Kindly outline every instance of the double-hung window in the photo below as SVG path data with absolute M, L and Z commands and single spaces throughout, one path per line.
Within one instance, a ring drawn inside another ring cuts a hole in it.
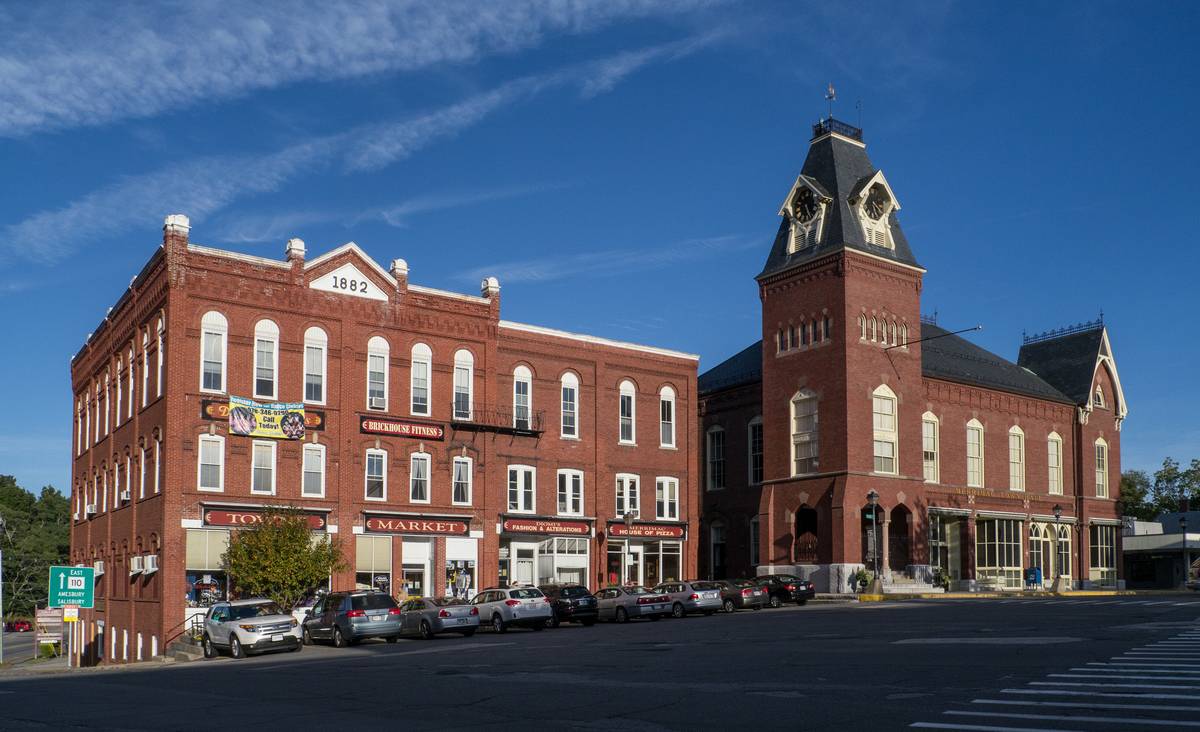
M 1052 432 L 1047 439 L 1048 473 L 1048 494 L 1059 495 L 1063 494 L 1062 469 L 1062 438 L 1056 433 Z
M 622 382 L 619 387 L 619 443 L 632 444 L 636 443 L 635 414 L 636 406 L 635 402 L 636 390 L 632 382 L 627 380 Z
M 967 425 L 966 445 L 967 449 L 967 487 L 983 487 L 984 475 L 984 429 L 981 423 L 973 419 Z
M 165 326 L 164 321 L 160 318 L 157 323 L 157 341 L 156 356 L 157 360 L 156 379 L 156 396 L 162 397 L 165 356 Z
M 583 472 L 576 470 L 559 470 L 557 474 L 558 485 L 557 500 L 558 514 L 566 516 L 580 516 L 583 512 Z
M 679 520 L 679 492 L 677 479 L 668 477 L 658 477 L 656 481 L 656 518 L 662 520 Z
M 386 411 L 388 407 L 388 391 L 390 346 L 386 340 L 379 336 L 373 336 L 368 343 L 367 368 L 367 409 Z
M 272 441 L 257 441 L 252 442 L 252 478 L 251 493 L 273 495 L 275 492 L 275 469 L 276 443 Z
M 1008 437 L 1009 445 L 1010 490 L 1022 492 L 1025 488 L 1025 452 L 1024 433 L 1018 426 L 1010 428 Z
M 873 393 L 874 464 L 873 469 L 875 473 L 897 474 L 897 448 L 898 442 L 896 408 L 897 399 L 893 391 L 885 385 L 881 385 Z
M 198 490 L 219 492 L 223 490 L 224 464 L 224 438 L 218 435 L 201 435 L 198 439 Z
M 531 426 L 531 419 L 532 399 L 531 395 L 532 385 L 532 373 L 526 366 L 522 365 L 514 368 L 513 379 L 513 427 L 518 430 L 529 430 Z
M 670 386 L 664 386 L 660 391 L 660 447 L 675 448 L 675 392 Z
M 115 424 L 120 427 L 122 415 L 123 391 L 122 387 L 124 375 L 124 370 L 120 359 L 118 358 L 116 369 L 115 388 L 116 386 L 115 409 Z
M 639 479 L 637 475 L 627 474 L 616 474 L 616 515 L 619 519 L 631 513 L 636 517 L 640 516 Z
M 302 459 L 302 481 L 301 494 L 306 497 L 324 497 L 325 489 L 325 445 L 311 444 L 304 444 Z
M 507 507 L 509 512 L 530 513 L 535 512 L 535 473 L 534 468 L 527 466 L 509 466 L 508 473 L 508 488 Z
M 260 398 L 275 399 L 277 394 L 277 373 L 279 329 L 275 323 L 269 320 L 262 320 L 255 325 L 254 380 L 254 396 Z
M 225 317 L 213 310 L 204 314 L 201 320 L 201 390 L 211 392 L 225 392 L 225 385 L 228 325 Z
M 819 464 L 818 398 L 813 392 L 802 391 L 793 396 L 790 406 L 791 415 L 792 475 L 800 475 L 817 472 Z
M 318 327 L 314 326 L 307 329 L 304 336 L 305 345 L 304 358 L 304 399 L 305 403 L 320 404 L 325 404 L 325 388 L 327 365 L 328 338 L 324 330 Z
M 922 452 L 924 480 L 928 483 L 939 483 L 939 422 L 937 417 L 930 412 L 926 412 L 922 419 Z
M 578 422 L 578 404 L 579 382 L 578 377 L 572 372 L 563 373 L 560 383 L 561 389 L 561 436 L 565 438 L 575 438 L 579 437 Z
M 144 498 L 146 494 L 145 492 L 146 484 L 146 470 L 147 466 L 146 455 L 146 449 L 143 445 L 139 452 L 139 488 L 138 495 L 139 499 Z
M 146 407 L 149 401 L 149 332 L 147 330 L 143 332 L 141 354 L 141 407 Z M 133 395 L 131 390 L 130 399 L 131 403 Z
M 725 439 L 725 430 L 717 425 L 708 430 L 706 442 L 706 484 L 708 490 L 722 490 L 725 486 L 725 459 L 724 455 Z
M 1100 498 L 1108 498 L 1108 487 L 1107 454 L 1107 443 L 1102 439 L 1097 439 L 1095 443 L 1095 474 L 1096 496 Z
M 452 491 L 452 502 L 456 505 L 471 505 L 472 499 L 472 458 L 463 456 L 453 458 Z
M 751 485 L 761 484 L 763 479 L 763 422 L 761 416 L 757 416 L 748 423 L 748 449 L 749 481 Z
M 382 501 L 386 500 L 387 488 L 387 451 L 376 449 L 368 449 L 366 453 L 365 476 L 365 500 Z
M 456 352 L 454 358 L 453 393 L 453 420 L 471 420 L 473 411 L 472 398 L 473 374 L 473 355 L 468 351 L 463 349 Z
M 428 345 L 421 343 L 417 343 L 412 347 L 411 354 L 410 386 L 411 398 L 410 408 L 411 414 L 418 416 L 427 416 L 431 415 L 430 392 L 430 385 L 432 369 L 432 351 Z
M 413 453 L 410 458 L 410 501 L 416 503 L 430 503 L 429 485 L 431 462 L 430 455 L 423 453 Z
M 134 400 L 135 370 L 134 352 L 132 346 L 128 352 L 128 364 L 129 368 L 128 377 L 128 393 L 126 411 L 126 415 L 127 419 L 131 419 L 133 415 Z M 143 386 L 143 407 L 146 401 L 144 384 Z M 117 410 L 120 411 L 120 400 L 118 399 Z

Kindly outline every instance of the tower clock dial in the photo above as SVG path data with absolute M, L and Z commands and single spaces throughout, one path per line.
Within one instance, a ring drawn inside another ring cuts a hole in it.
M 890 207 L 890 200 L 886 192 L 879 186 L 873 186 L 869 193 L 863 207 L 866 214 L 873 220 L 878 220 L 887 213 Z
M 819 206 L 815 196 L 811 189 L 802 187 L 797 193 L 793 201 L 793 212 L 798 221 L 805 223 L 809 222 L 815 218 L 819 210 Z

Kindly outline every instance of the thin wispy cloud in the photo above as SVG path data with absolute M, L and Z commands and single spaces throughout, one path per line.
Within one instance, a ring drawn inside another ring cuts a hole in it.
M 393 227 L 406 227 L 409 219 L 417 215 L 477 205 L 484 203 L 512 199 L 569 187 L 568 184 L 545 184 L 547 185 L 519 186 L 461 193 L 421 196 L 412 198 L 393 206 L 374 211 L 364 213 L 360 218 L 378 217 Z
M 442 108 L 396 121 L 362 125 L 340 133 L 313 138 L 265 155 L 215 156 L 174 164 L 155 172 L 127 177 L 86 195 L 62 208 L 38 213 L 0 231 L 0 253 L 46 265 L 60 260 L 74 249 L 101 238 L 134 228 L 169 212 L 184 212 L 195 219 L 204 218 L 247 196 L 273 191 L 299 176 L 333 168 L 344 174 L 377 169 L 395 164 L 438 141 L 455 136 L 497 110 L 548 90 L 570 85 L 586 90 L 604 72 L 608 59 L 599 59 L 547 73 L 523 77 Z M 667 56 L 650 54 L 642 65 L 658 58 L 679 58 L 678 50 Z M 691 45 L 689 53 L 713 41 Z M 678 43 L 663 44 L 675 48 Z
M 368 0 L 336 3 L 294 0 L 252 3 L 191 2 L 156 5 L 141 3 L 22 3 L 0 7 L 0 119 L 0 137 L 146 117 L 305 81 L 324 81 L 419 70 L 449 63 L 470 63 L 492 55 L 516 53 L 555 35 L 588 33 L 620 20 L 688 14 L 714 0 L 574 0 L 570 1 L 508 0 L 499 3 L 457 0 L 435 2 Z
M 572 278 L 582 275 L 595 276 L 612 276 L 633 272 L 665 267 L 680 261 L 690 261 L 760 246 L 761 241 L 737 235 L 726 235 L 716 237 L 692 239 L 661 246 L 653 245 L 641 248 L 618 248 L 558 256 L 496 263 L 483 266 L 464 272 L 459 279 L 475 282 L 486 276 L 497 276 L 502 283 L 542 283 Z

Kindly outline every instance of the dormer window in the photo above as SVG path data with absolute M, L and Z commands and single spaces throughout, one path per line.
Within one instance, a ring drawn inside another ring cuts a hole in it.
M 818 193 L 801 179 L 796 182 L 786 202 L 780 212 L 780 216 L 786 216 L 790 223 L 788 254 L 793 253 L 816 245 L 820 238 L 827 198 Z
M 890 214 L 896 208 L 893 200 L 885 185 L 875 182 L 861 199 L 860 208 L 860 218 L 862 222 L 864 234 L 867 243 L 876 246 L 890 249 L 894 248 L 890 230 Z
M 1102 387 L 1098 385 L 1095 390 L 1093 398 L 1093 407 L 1105 408 L 1106 404 Z

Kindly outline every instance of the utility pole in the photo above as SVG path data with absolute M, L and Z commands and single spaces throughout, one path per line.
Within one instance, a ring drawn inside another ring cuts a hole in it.
M 4 615 L 3 592 L 3 540 L 7 536 L 5 519 L 0 515 L 0 665 L 4 664 Z

